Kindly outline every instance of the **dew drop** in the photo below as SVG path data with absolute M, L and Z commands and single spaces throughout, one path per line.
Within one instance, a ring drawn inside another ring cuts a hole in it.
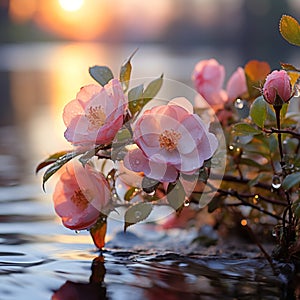
M 190 205 L 190 200 L 186 197 L 184 202 L 184 206 L 187 207 Z
M 142 212 L 140 211 L 136 211 L 135 213 L 135 217 L 136 219 L 140 219 L 142 215 Z
M 274 175 L 272 181 L 272 187 L 275 189 L 279 189 L 281 186 L 281 180 L 279 176 L 278 175 Z
M 230 151 L 233 151 L 234 150 L 234 146 L 232 145 L 230 145 L 229 148 Z
M 140 160 L 136 159 L 138 160 L 135 160 L 135 164 L 138 165 L 140 164 Z
M 75 230 L 76 235 L 77 234 L 80 234 L 80 230 Z
M 234 105 L 237 109 L 243 109 L 244 107 L 244 101 L 243 100 L 238 98 L 235 102 Z

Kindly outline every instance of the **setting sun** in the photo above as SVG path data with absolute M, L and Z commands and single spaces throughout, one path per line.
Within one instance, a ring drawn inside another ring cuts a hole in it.
M 59 0 L 59 3 L 62 8 L 67 11 L 75 11 L 79 10 L 82 6 L 84 2 L 84 0 Z

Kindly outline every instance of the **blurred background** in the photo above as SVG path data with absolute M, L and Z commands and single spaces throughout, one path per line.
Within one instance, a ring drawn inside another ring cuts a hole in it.
M 133 60 L 133 78 L 152 76 L 156 77 L 164 72 L 166 78 L 174 79 L 192 86 L 190 78 L 194 66 L 199 60 L 214 57 L 225 66 L 227 79 L 238 65 L 243 65 L 250 59 L 267 60 L 273 68 L 279 68 L 279 61 L 292 63 L 300 68 L 299 50 L 282 39 L 278 30 L 278 24 L 282 14 L 290 14 L 300 20 L 300 0 L 153 0 L 149 1 L 133 0 L 0 0 L 0 175 L 0 185 L 15 184 L 27 178 L 35 178 L 33 168 L 36 163 L 51 153 L 70 146 L 66 144 L 63 137 L 64 127 L 61 116 L 64 105 L 75 97 L 76 93 L 82 85 L 93 82 L 88 73 L 88 67 L 96 64 L 110 66 L 117 77 L 120 63 L 138 47 L 139 49 Z

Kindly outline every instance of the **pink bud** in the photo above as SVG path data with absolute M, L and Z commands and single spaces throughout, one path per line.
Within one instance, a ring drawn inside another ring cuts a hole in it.
M 272 105 L 279 106 L 289 101 L 292 96 L 292 89 L 290 81 L 290 77 L 289 77 L 287 72 L 283 70 L 279 71 L 275 70 L 267 76 L 265 83 L 263 87 L 263 94 L 264 98 L 268 103 Z

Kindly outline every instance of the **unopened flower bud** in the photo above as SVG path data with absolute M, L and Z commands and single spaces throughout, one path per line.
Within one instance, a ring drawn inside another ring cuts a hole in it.
M 292 87 L 290 82 L 290 78 L 288 74 L 285 70 L 281 70 L 279 71 L 275 70 L 267 76 L 266 80 L 263 87 L 263 96 L 266 101 L 270 104 L 276 106 L 280 106 L 289 101 L 292 96 Z

